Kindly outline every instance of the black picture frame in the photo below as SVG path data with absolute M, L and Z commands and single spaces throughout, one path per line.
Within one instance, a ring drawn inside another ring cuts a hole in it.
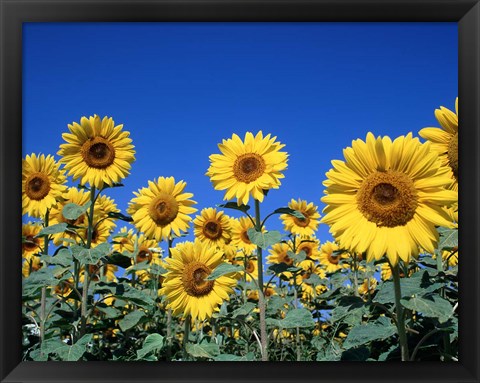
M 480 260 L 479 244 L 480 188 L 480 5 L 478 0 L 368 0 L 259 0 L 146 0 L 138 1 L 76 0 L 66 1 L 44 0 L 0 0 L 1 29 L 0 190 L 0 343 L 0 382 L 169 382 L 256 381 L 316 381 L 356 382 L 360 381 L 423 382 L 479 382 Z M 459 337 L 460 341 L 459 362 L 384 363 L 332 362 L 301 362 L 281 363 L 241 362 L 202 363 L 198 362 L 174 363 L 52 362 L 22 362 L 21 341 L 21 288 L 20 267 L 21 197 L 22 92 L 22 22 L 44 22 L 107 21 L 111 22 L 144 21 L 381 21 L 389 22 L 410 21 L 457 21 L 459 26 L 459 55 L 460 145 L 460 238 L 462 257 L 460 273 Z

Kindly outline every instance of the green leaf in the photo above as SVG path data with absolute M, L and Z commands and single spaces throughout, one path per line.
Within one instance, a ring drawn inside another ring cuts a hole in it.
M 248 205 L 239 205 L 235 202 L 228 202 L 224 204 L 218 204 L 217 207 L 231 209 L 240 211 L 246 213 L 250 208 L 250 206 Z
M 263 249 L 266 249 L 271 246 L 281 241 L 282 236 L 279 231 L 259 232 L 254 228 L 249 228 L 247 234 L 251 242 L 256 245 Z
M 305 219 L 305 216 L 299 211 L 292 209 L 288 207 L 283 207 L 275 210 L 272 214 L 287 214 L 295 217 L 296 218 L 303 220 Z
M 362 320 L 362 316 L 368 312 L 367 308 L 364 301 L 360 297 L 350 296 L 345 296 L 338 299 L 338 306 L 333 309 L 331 315 L 330 321 L 333 323 L 344 321 L 348 324 L 353 326 L 360 324 Z
M 143 358 L 148 354 L 157 352 L 159 350 L 163 347 L 164 341 L 164 337 L 159 334 L 155 333 L 147 336 L 144 341 L 141 349 L 137 351 L 137 359 L 141 359 Z
M 40 349 L 42 353 L 47 355 L 49 354 L 53 354 L 57 353 L 58 350 L 65 347 L 65 343 L 60 340 L 60 338 L 50 338 L 43 341 Z
M 125 222 L 132 222 L 133 220 L 133 218 L 129 216 L 127 216 L 119 212 L 109 212 L 107 216 L 110 218 L 121 220 Z M 116 235 L 117 237 L 120 235 Z
M 273 326 L 282 328 L 286 329 L 291 328 L 300 328 L 313 327 L 315 324 L 312 314 L 309 310 L 301 308 L 302 309 L 296 309 L 289 311 L 284 319 L 280 320 L 275 319 L 271 318 L 267 318 L 267 323 Z
M 424 315 L 425 317 L 436 318 L 442 323 L 448 321 L 452 317 L 453 313 L 453 308 L 450 303 L 446 300 L 437 295 L 433 295 L 429 297 L 415 297 L 407 299 L 401 299 L 401 304 L 405 307 L 410 310 L 416 311 Z
M 238 272 L 244 270 L 243 266 L 230 264 L 224 262 L 217 266 L 215 269 L 205 280 L 210 280 L 208 281 L 214 280 L 224 275 Z
M 288 270 L 290 266 L 285 263 L 281 262 L 283 263 L 274 264 L 270 266 L 269 266 L 268 270 L 272 272 L 277 275 L 282 273 Z
M 186 351 L 194 357 L 199 358 L 208 358 L 212 359 L 216 356 L 220 354 L 219 346 L 215 343 L 210 343 L 196 344 L 188 343 L 186 346 Z
M 384 340 L 394 335 L 397 331 L 396 327 L 392 324 L 389 319 L 384 317 L 380 317 L 375 323 L 369 323 L 360 325 L 352 328 L 349 333 L 343 345 L 346 349 L 360 346 L 375 340 Z
M 344 361 L 365 361 L 369 358 L 370 354 L 370 352 L 368 348 L 364 346 L 361 346 L 361 347 L 350 349 L 343 352 L 341 356 L 341 360 Z
M 57 223 L 59 224 L 55 224 L 42 229 L 36 237 L 40 237 L 46 235 L 61 233 L 63 233 L 67 228 L 67 223 Z
M 65 345 L 64 347 L 56 349 L 56 354 L 64 361 L 79 361 L 86 351 L 87 344 L 92 341 L 93 334 L 86 334 L 73 345 L 71 346 Z
M 248 302 L 244 304 L 244 305 L 237 309 L 233 311 L 232 316 L 234 318 L 241 316 L 246 317 L 256 306 L 257 305 L 251 302 Z
M 143 311 L 137 310 L 138 311 L 133 311 L 127 314 L 123 319 L 119 321 L 119 326 L 122 331 L 126 331 L 138 324 L 141 319 L 146 315 Z
M 230 361 L 251 361 L 255 360 L 255 355 L 251 352 L 245 355 L 241 356 L 239 356 L 231 354 L 221 354 L 213 358 L 216 361 L 221 361 L 225 362 Z
M 52 268 L 47 268 L 45 267 L 30 274 L 29 277 L 23 279 L 23 285 L 22 292 L 24 296 L 29 296 L 34 294 L 43 287 L 51 285 L 56 285 L 58 281 L 55 277 L 54 273 Z
M 119 266 L 123 268 L 127 268 L 131 266 L 132 262 L 131 258 L 124 255 L 118 252 L 115 252 L 106 257 L 106 263 L 111 264 Z
M 101 259 L 109 254 L 110 250 L 110 245 L 107 243 L 103 243 L 92 249 L 88 249 L 81 246 L 72 246 L 73 256 L 83 265 L 87 264 L 88 265 L 96 265 Z
M 449 248 L 453 248 L 458 246 L 458 229 L 451 229 L 440 227 L 437 230 L 440 236 L 440 241 L 438 247 L 440 249 Z
M 75 220 L 81 216 L 83 214 L 85 214 L 90 207 L 91 205 L 91 201 L 88 201 L 85 205 L 81 206 L 77 204 L 73 203 L 69 203 L 64 206 L 62 210 L 62 215 L 68 220 Z
M 288 252 L 287 250 L 287 254 L 294 262 L 299 263 L 305 260 L 306 258 L 306 252 L 302 250 L 297 254 L 296 254 L 289 250 Z
M 66 267 L 71 266 L 73 263 L 73 259 L 71 251 L 68 249 L 61 249 L 56 255 L 52 257 L 50 256 L 43 256 L 42 255 L 41 260 L 51 265 L 58 265 Z
M 102 304 L 96 305 L 97 309 L 105 314 L 106 319 L 115 319 L 121 316 L 122 315 L 121 311 L 115 308 L 101 303 Z
M 309 278 L 305 279 L 304 282 L 310 285 L 316 286 L 321 285 L 323 284 L 321 279 L 317 274 L 313 273 L 312 273 Z

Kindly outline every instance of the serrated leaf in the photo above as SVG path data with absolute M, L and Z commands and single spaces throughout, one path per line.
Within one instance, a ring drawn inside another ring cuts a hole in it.
M 271 271 L 276 274 L 280 274 L 288 270 L 290 266 L 285 263 L 281 262 L 283 263 L 275 264 L 274 264 L 268 267 L 268 270 Z
M 362 347 L 354 348 L 350 349 L 343 352 L 341 356 L 341 361 L 365 361 L 369 358 L 370 354 L 370 350 L 366 347 L 364 346 L 360 346 Z
M 384 340 L 396 334 L 397 330 L 395 326 L 387 320 L 383 319 L 373 323 L 369 323 L 360 325 L 352 328 L 349 333 L 343 345 L 347 349 L 357 347 L 365 344 L 375 340 Z
M 282 235 L 279 231 L 259 232 L 254 228 L 250 228 L 247 232 L 248 237 L 252 243 L 258 246 L 263 249 L 266 249 L 275 244 L 281 241 Z
M 293 216 L 298 219 L 303 220 L 305 219 L 305 216 L 299 211 L 292 209 L 288 207 L 283 207 L 275 210 L 272 214 L 287 214 Z
M 64 361 L 76 361 L 80 360 L 83 355 L 86 351 L 87 344 L 92 341 L 93 334 L 86 334 L 74 344 L 71 346 L 66 345 L 63 347 L 56 350 L 56 354 Z
M 287 254 L 294 262 L 299 263 L 305 260 L 307 255 L 305 251 L 303 251 L 303 250 L 296 254 L 289 250 L 288 252 L 287 250 Z
M 144 341 L 141 349 L 137 351 L 137 358 L 140 359 L 144 358 L 147 354 L 154 353 L 161 349 L 163 347 L 164 341 L 164 337 L 159 334 L 155 333 L 147 336 Z
M 143 311 L 137 310 L 138 311 L 133 311 L 127 314 L 123 319 L 119 321 L 119 326 L 122 331 L 126 331 L 138 324 L 141 319 L 146 315 Z
M 447 321 L 452 317 L 453 313 L 453 308 L 450 303 L 446 300 L 437 295 L 433 295 L 425 298 L 421 297 L 415 297 L 407 299 L 401 299 L 401 304 L 405 307 L 410 310 L 416 311 L 424 315 L 425 317 L 436 318 L 442 323 Z
M 101 304 L 96 306 L 98 310 L 104 313 L 107 320 L 108 319 L 113 319 L 118 318 L 122 315 L 121 311 L 111 306 L 103 305 L 105 304 Z
M 289 311 L 284 319 L 280 320 L 275 319 L 271 318 L 267 318 L 267 324 L 278 327 L 286 329 L 291 328 L 300 328 L 313 327 L 315 324 L 312 314 L 309 310 L 301 308 L 302 309 L 296 309 Z
M 235 202 L 228 202 L 224 204 L 218 204 L 217 207 L 231 209 L 241 211 L 245 213 L 250 209 L 250 206 L 248 205 L 239 205 Z
M 85 248 L 81 246 L 72 246 L 72 252 L 74 257 L 83 265 L 96 265 L 101 259 L 109 254 L 110 250 L 110 245 L 107 243 L 102 243 L 94 248 L 90 249 Z
M 215 270 L 204 280 L 210 280 L 208 281 L 214 280 L 224 275 L 238 272 L 244 270 L 243 266 L 230 264 L 225 262 L 220 264 L 215 268 Z
M 131 266 L 132 262 L 131 258 L 124 255 L 118 252 L 115 252 L 106 257 L 106 263 L 111 264 L 119 266 L 123 268 L 127 268 Z
M 458 229 L 451 229 L 440 227 L 437 229 L 438 233 L 439 231 L 440 239 L 438 247 L 440 249 L 449 248 L 453 248 L 458 246 Z
M 90 207 L 91 205 L 91 201 L 88 201 L 85 205 L 81 206 L 77 204 L 73 203 L 68 203 L 63 207 L 62 211 L 62 215 L 68 220 L 75 220 L 81 216 L 83 214 L 85 214 Z
M 210 343 L 196 344 L 188 343 L 186 346 L 186 351 L 194 357 L 199 358 L 208 358 L 212 359 L 216 356 L 220 354 L 219 346 L 214 343 Z
M 248 302 L 244 304 L 244 305 L 237 309 L 233 311 L 232 316 L 233 318 L 237 318 L 239 316 L 247 316 L 256 306 L 257 305 L 251 302 Z
M 67 223 L 59 223 L 47 227 L 42 229 L 36 237 L 40 237 L 46 235 L 61 233 L 63 233 L 67 228 Z
M 250 352 L 245 355 L 241 356 L 239 356 L 231 354 L 221 354 L 213 358 L 216 361 L 221 361 L 225 362 L 230 361 L 251 361 L 255 360 L 255 356 L 254 354 Z
M 50 256 L 43 256 L 42 255 L 41 260 L 51 265 L 58 265 L 66 267 L 72 265 L 73 263 L 73 258 L 70 250 L 68 249 L 61 249 L 56 255 L 52 257 Z

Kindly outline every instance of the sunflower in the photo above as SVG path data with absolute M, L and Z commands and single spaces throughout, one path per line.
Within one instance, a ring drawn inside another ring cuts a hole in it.
M 93 248 L 103 243 L 107 242 L 108 239 L 111 233 L 111 227 L 107 224 L 105 220 L 99 220 L 94 218 L 91 242 L 91 248 Z
M 239 205 L 248 203 L 250 194 L 254 199 L 262 202 L 264 198 L 264 191 L 280 188 L 280 178 L 284 178 L 283 172 L 287 167 L 288 153 L 280 151 L 285 145 L 275 141 L 276 137 L 271 138 L 270 134 L 264 137 L 261 131 L 254 136 L 251 132 L 246 132 L 244 142 L 234 133 L 231 139 L 224 140 L 218 146 L 222 154 L 210 154 L 210 166 L 206 174 L 213 184 L 215 190 L 227 190 L 223 199 L 228 200 L 236 198 Z
M 298 201 L 293 199 L 289 202 L 288 207 L 301 213 L 302 213 L 305 218 L 301 219 L 288 214 L 283 214 L 279 217 L 283 222 L 284 226 L 284 230 L 300 236 L 309 236 L 314 234 L 319 224 L 320 214 L 318 213 L 317 206 L 304 200 L 298 199 Z
M 255 227 L 251 220 L 246 217 L 241 217 L 238 219 L 232 219 L 232 244 L 249 256 L 251 254 L 257 249 L 257 246 L 251 242 L 248 236 L 248 230 Z M 261 231 L 266 231 L 263 227 Z
M 171 238 L 172 232 L 179 237 L 182 231 L 187 231 L 189 227 L 189 222 L 193 219 L 188 215 L 194 213 L 198 210 L 191 206 L 197 202 L 189 199 L 194 195 L 191 193 L 183 193 L 186 184 L 183 180 L 176 183 L 173 177 L 161 177 L 156 180 L 148 182 L 149 187 L 140 189 L 138 192 L 134 192 L 135 196 L 131 201 L 127 212 L 132 216 L 134 224 L 139 231 L 144 232 L 147 237 L 156 239 L 158 241 Z
M 210 246 L 214 246 L 221 247 L 230 241 L 231 235 L 231 222 L 230 217 L 226 215 L 223 211 L 218 211 L 213 208 L 204 208 L 201 212 L 193 221 L 194 227 L 194 234 L 196 238 Z
M 347 268 L 348 264 L 345 262 L 341 262 L 349 258 L 348 253 L 335 254 L 333 253 L 339 250 L 339 248 L 337 244 L 330 241 L 326 241 L 321 247 L 320 250 L 320 254 L 318 258 L 319 262 L 327 273 L 331 273 L 335 272 L 340 269 Z
M 371 277 L 368 279 L 364 279 L 363 283 L 359 286 L 358 287 L 358 293 L 361 295 L 365 295 L 369 293 L 372 294 L 374 293 L 377 285 L 377 281 L 375 278 Z
M 35 272 L 42 268 L 42 263 L 39 256 L 31 255 L 25 258 L 23 262 L 22 269 L 22 273 L 23 277 L 28 277 L 33 272 Z
M 442 128 L 432 127 L 423 128 L 419 131 L 419 135 L 423 138 L 431 142 L 431 149 L 438 153 L 443 165 L 448 166 L 451 171 L 451 177 L 453 181 L 451 186 L 453 190 L 458 191 L 458 98 L 456 98 L 455 105 L 455 113 L 452 111 L 442 106 L 438 109 L 435 110 L 435 117 Z
M 291 251 L 290 247 L 285 243 L 275 243 L 269 250 L 270 255 L 267 258 L 267 263 L 272 264 L 284 263 L 291 267 L 295 261 L 289 256 L 288 252 Z
M 151 272 L 150 265 L 156 265 L 164 267 L 166 266 L 161 257 L 162 252 L 158 245 L 157 241 L 146 238 L 142 233 L 138 237 L 133 235 L 133 241 L 135 245 L 136 242 L 137 250 L 133 259 L 132 257 L 132 265 L 138 264 L 144 262 L 149 266 L 147 269 L 137 270 L 135 272 L 140 282 L 145 283 L 151 279 Z
M 411 134 L 399 137 L 392 142 L 389 137 L 375 137 L 369 132 L 365 142 L 359 139 L 352 142 L 352 147 L 343 150 L 346 161 L 332 161 L 334 168 L 327 172 L 327 180 L 323 182 L 327 189 L 322 200 L 326 205 L 322 222 L 330 224 L 330 231 L 342 247 L 353 252 L 367 253 L 367 261 L 378 260 L 385 255 L 393 266 L 401 259 L 408 263 L 411 257 L 419 254 L 419 246 L 432 254 L 438 242 L 439 236 L 435 226 L 453 227 L 451 220 L 443 208 L 457 201 L 457 192 L 444 189 L 452 182 L 449 175 L 450 169 L 442 165 L 436 153 L 431 151 L 429 142 L 423 144 Z
M 184 318 L 190 314 L 193 320 L 197 319 L 202 320 L 210 317 L 216 308 L 224 301 L 229 300 L 229 295 L 233 290 L 237 280 L 227 275 L 221 276 L 214 280 L 204 280 L 222 261 L 222 252 L 197 240 L 193 243 L 188 241 L 171 249 L 172 256 L 166 259 L 167 272 L 160 293 L 165 296 L 168 301 L 167 307 L 172 309 L 174 315 L 182 314 Z
M 27 258 L 41 252 L 42 250 L 41 246 L 43 245 L 43 238 L 36 237 L 42 229 L 41 225 L 37 223 L 22 224 L 22 235 L 23 239 L 22 246 L 22 258 Z
M 442 252 L 442 259 L 445 263 L 448 259 L 448 265 L 449 267 L 453 267 L 457 265 L 458 263 L 458 248 L 454 248 L 452 251 L 444 250 Z M 434 253 L 431 258 L 436 259 L 436 255 Z
M 135 240 L 136 236 L 134 233 L 133 229 L 127 229 L 127 227 L 122 227 L 119 232 L 119 233 L 113 236 L 113 240 L 112 247 L 114 251 L 121 253 L 121 254 L 125 252 L 134 253 Z
M 116 227 L 116 223 L 115 219 L 109 217 L 109 213 L 116 213 L 120 212 L 114 200 L 108 196 L 104 195 L 99 195 L 96 200 L 94 210 L 94 214 L 96 219 L 101 220 L 104 225 L 108 226 L 111 231 Z
M 61 161 L 74 180 L 80 179 L 82 185 L 89 184 L 99 189 L 103 188 L 104 184 L 111 185 L 118 183 L 129 174 L 131 164 L 135 159 L 132 141 L 129 137 L 130 133 L 122 130 L 123 125 L 115 125 L 113 119 L 106 117 L 102 119 L 97 115 L 88 118 L 82 117 L 79 125 L 76 121 L 68 125 L 70 133 L 63 133 L 62 138 L 67 142 L 61 145 L 57 155 L 62 157 Z
M 59 164 L 55 162 L 53 156 L 37 155 L 34 153 L 26 156 L 22 163 L 22 214 L 27 214 L 33 217 L 39 218 L 43 218 L 47 210 L 55 206 L 58 200 L 66 188 L 64 184 L 67 181 L 63 170 L 59 169 Z
M 301 240 L 301 241 L 297 246 L 297 253 L 300 253 L 302 251 L 305 253 L 307 258 L 310 259 L 314 260 L 318 260 L 320 255 L 319 246 L 319 241 L 313 237 L 306 237 Z
M 69 296 L 73 290 L 74 285 L 74 281 L 73 278 L 70 278 L 66 280 L 59 281 L 59 283 L 53 287 L 53 293 L 63 298 L 65 298 Z
M 118 270 L 118 266 L 111 264 L 99 264 L 95 265 L 88 265 L 88 269 L 91 280 L 97 282 L 103 280 L 108 282 L 112 282 L 117 281 L 116 275 L 115 274 Z M 84 270 L 82 270 L 79 280 L 83 283 L 84 277 Z

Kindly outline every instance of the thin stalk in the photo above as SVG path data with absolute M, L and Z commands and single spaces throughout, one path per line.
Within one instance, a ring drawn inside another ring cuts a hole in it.
M 400 302 L 401 298 L 401 291 L 400 278 L 399 267 L 398 262 L 396 265 L 391 267 L 393 276 L 395 297 L 395 306 L 396 310 L 397 326 L 401 349 L 401 357 L 402 361 L 408 361 L 409 359 L 408 343 L 407 339 L 405 322 L 404 311 L 403 307 Z
M 172 323 L 172 311 L 169 307 L 167 314 L 167 344 L 167 360 L 170 361 L 171 359 L 172 333 L 171 329 Z M 173 238 L 169 238 L 168 241 L 168 256 L 170 259 L 171 255 L 171 248 L 173 244 Z
M 444 333 L 442 338 L 445 356 L 447 360 L 450 360 L 451 351 L 449 334 L 448 333 Z M 442 255 L 439 251 L 436 258 L 437 260 L 437 271 L 442 272 L 444 271 L 443 264 L 443 259 Z M 445 289 L 443 286 L 440 290 L 440 296 L 445 299 Z M 447 262 L 447 266 L 448 268 L 448 264 Z
M 82 296 L 81 314 L 80 337 L 86 334 L 86 329 L 88 313 L 88 292 L 90 275 L 89 274 L 89 269 L 88 265 L 84 265 L 84 278 Z M 92 237 L 93 233 L 93 223 L 94 207 L 96 199 L 95 192 L 96 194 L 96 190 L 95 186 L 92 186 L 90 192 L 90 201 L 91 203 L 88 216 L 87 241 L 86 246 L 87 250 L 91 248 Z
M 358 266 L 356 254 L 355 252 L 352 256 L 353 269 L 354 283 L 354 295 L 358 297 L 360 296 L 360 294 L 358 290 Z
M 260 327 L 260 331 L 261 349 L 262 361 L 268 361 L 267 339 L 266 322 L 266 306 L 263 285 L 263 263 L 262 250 L 258 245 L 257 249 L 258 273 L 259 301 Z M 257 200 L 255 200 L 255 208 L 256 230 L 260 233 L 262 228 L 260 213 L 260 202 Z
M 46 311 L 46 286 L 42 286 L 41 294 L 40 323 L 40 344 L 42 344 L 45 338 Z M 49 239 L 49 235 L 47 233 L 44 237 L 44 247 L 43 252 L 46 257 L 48 254 Z M 47 209 L 45 216 L 44 223 L 44 227 L 48 227 L 49 223 L 49 209 Z
M 300 332 L 299 327 L 296 327 L 296 347 L 297 357 L 297 361 L 301 361 L 300 339 Z M 298 296 L 296 279 L 297 275 L 295 273 L 293 277 L 294 283 L 294 306 L 296 310 L 298 307 Z
M 186 350 L 190 333 L 191 321 L 191 316 L 189 315 L 187 315 L 186 319 L 185 317 L 184 330 L 183 345 L 183 349 L 184 361 L 187 361 L 188 359 L 188 355 L 187 350 Z

